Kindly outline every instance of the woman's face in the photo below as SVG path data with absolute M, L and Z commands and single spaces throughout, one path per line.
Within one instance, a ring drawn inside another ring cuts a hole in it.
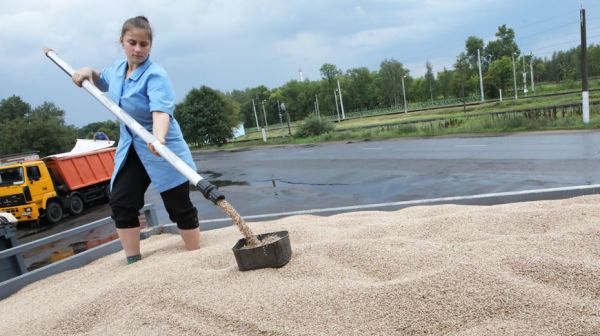
M 127 30 L 121 39 L 121 43 L 127 58 L 130 65 L 139 65 L 145 61 L 148 57 L 151 49 L 152 43 L 146 30 L 137 28 L 133 28 L 128 30 Z

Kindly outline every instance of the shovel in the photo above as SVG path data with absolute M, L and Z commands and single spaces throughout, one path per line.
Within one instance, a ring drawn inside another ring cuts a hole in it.
M 205 198 L 222 208 L 232 219 L 245 238 L 239 240 L 232 249 L 234 253 L 238 267 L 242 271 L 254 269 L 273 267 L 282 267 L 290 260 L 292 251 L 288 231 L 282 231 L 258 235 L 254 235 L 243 219 L 231 205 L 225 200 L 225 196 L 214 185 L 207 181 L 163 144 L 153 135 L 88 80 L 82 82 L 82 87 L 108 109 L 132 131 L 147 143 L 151 143 L 159 154 L 176 169 L 189 180 L 191 184 L 201 192 Z M 44 47 L 44 54 L 50 59 L 71 78 L 75 70 L 64 61 L 51 49 Z

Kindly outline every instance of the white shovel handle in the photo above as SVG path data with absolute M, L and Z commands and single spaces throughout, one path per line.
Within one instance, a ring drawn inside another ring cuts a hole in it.
M 224 199 L 224 196 L 216 191 L 216 187 L 205 181 L 198 173 L 172 152 L 169 148 L 164 145 L 153 135 L 101 91 L 92 83 L 85 79 L 82 84 L 83 88 L 107 108 L 132 131 L 147 143 L 151 143 L 159 154 L 203 193 L 206 198 L 216 203 L 217 200 Z M 45 47 L 44 50 L 45 55 L 71 77 L 74 73 L 74 69 L 57 55 L 52 49 Z

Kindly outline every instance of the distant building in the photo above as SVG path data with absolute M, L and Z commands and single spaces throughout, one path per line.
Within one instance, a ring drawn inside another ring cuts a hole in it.
M 242 123 L 240 123 L 239 126 L 233 129 L 233 138 L 236 138 L 245 135 L 245 131 L 244 124 Z

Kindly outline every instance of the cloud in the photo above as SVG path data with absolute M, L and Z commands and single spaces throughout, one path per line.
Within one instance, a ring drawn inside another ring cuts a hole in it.
M 464 40 L 470 35 L 492 36 L 498 26 L 506 19 L 526 17 L 536 21 L 544 10 L 557 10 L 559 2 L 540 8 L 532 2 L 477 0 L 450 1 L 442 0 L 329 0 L 325 1 L 311 0 L 279 1 L 273 0 L 182 0 L 178 1 L 158 0 L 133 1 L 101 0 L 66 0 L 51 2 L 36 0 L 9 0 L 1 2 L 0 23 L 0 99 L 13 94 L 19 95 L 35 105 L 49 99 L 66 110 L 67 121 L 80 125 L 107 118 L 107 113 L 87 96 L 74 88 L 65 76 L 42 55 L 41 48 L 46 45 L 53 48 L 75 67 L 87 65 L 102 69 L 123 55 L 118 40 L 122 22 L 129 17 L 143 14 L 150 19 L 155 35 L 152 57 L 166 68 L 172 79 L 179 100 L 192 88 L 206 85 L 225 91 L 264 84 L 272 88 L 298 77 L 298 69 L 302 68 L 306 78 L 319 79 L 319 67 L 324 63 L 332 63 L 343 69 L 366 66 L 375 70 L 383 59 L 395 58 L 410 67 L 412 75 L 418 75 L 427 59 L 431 60 L 435 69 L 441 70 L 444 65 L 453 63 L 457 54 L 464 49 Z M 528 11 L 525 7 L 531 3 L 540 10 Z M 513 11 L 516 5 L 523 7 L 523 13 Z

